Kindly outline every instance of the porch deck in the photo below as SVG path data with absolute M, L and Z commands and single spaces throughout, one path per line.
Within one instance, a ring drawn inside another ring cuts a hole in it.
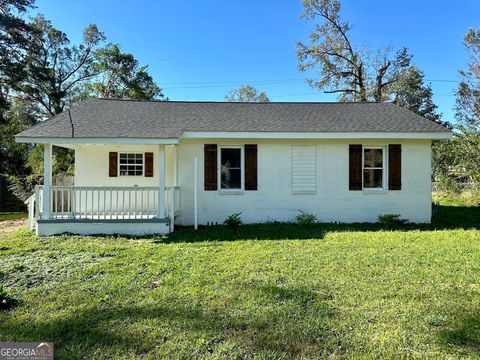
M 69 232 L 87 223 L 94 233 L 119 233 L 127 226 L 135 226 L 139 229 L 133 232 L 141 233 L 143 224 L 149 226 L 156 224 L 166 225 L 168 231 L 173 231 L 175 217 L 179 202 L 179 188 L 175 186 L 164 188 L 163 208 L 159 208 L 159 187 L 95 187 L 73 186 L 51 186 L 47 197 L 44 186 L 37 186 L 34 194 L 27 202 L 29 210 L 29 229 L 36 229 L 38 233 L 47 234 L 53 231 L 43 231 L 38 227 L 51 228 L 56 226 L 56 232 L 60 231 L 58 227 L 65 228 Z M 49 206 L 45 206 L 44 199 L 49 199 Z M 103 224 L 104 227 L 94 226 L 90 224 Z M 146 229 L 151 233 L 154 229 Z M 85 233 L 85 228 L 80 230 Z

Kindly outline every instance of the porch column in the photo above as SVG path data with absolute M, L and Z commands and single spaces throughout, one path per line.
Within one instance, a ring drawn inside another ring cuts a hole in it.
M 51 193 L 50 189 L 52 184 L 52 144 L 44 144 L 44 179 L 43 202 L 43 214 L 42 219 L 50 219 L 50 213 Z
M 158 168 L 159 180 L 158 203 L 158 218 L 165 218 L 165 145 L 159 145 Z
M 177 186 L 178 184 L 178 160 L 177 145 L 173 145 L 174 159 L 173 168 L 174 166 L 173 173 L 173 186 Z

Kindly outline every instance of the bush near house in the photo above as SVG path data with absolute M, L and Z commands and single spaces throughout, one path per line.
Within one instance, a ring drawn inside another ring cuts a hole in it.
M 230 359 L 257 358 L 478 358 L 480 344 L 479 284 L 480 232 L 480 208 L 457 202 L 453 205 L 443 199 L 435 223 L 427 226 L 406 225 L 399 231 L 382 231 L 378 224 L 315 224 L 305 227 L 282 224 L 245 225 L 235 234 L 225 226 L 203 227 L 198 232 L 184 228 L 168 237 L 138 239 L 66 236 L 38 239 L 26 230 L 10 234 L 0 233 L 0 269 L 4 287 L 10 295 L 22 301 L 18 307 L 0 313 L 0 341 L 54 341 L 57 359 L 193 358 Z
M 317 222 L 318 220 L 318 218 L 313 214 L 299 210 L 300 214 L 299 213 L 296 217 L 296 223 L 300 225 L 311 225 Z
M 239 227 L 243 224 L 242 220 L 241 219 L 241 214 L 239 211 L 238 213 L 234 213 L 230 215 L 225 219 L 224 224 L 225 225 L 227 225 L 232 231 L 237 232 Z

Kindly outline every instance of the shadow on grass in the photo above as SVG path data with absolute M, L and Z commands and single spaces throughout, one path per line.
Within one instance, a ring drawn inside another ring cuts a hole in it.
M 367 232 L 391 230 L 394 231 L 415 231 L 419 230 L 423 231 L 457 229 L 480 229 L 480 207 L 439 206 L 437 213 L 431 224 L 410 224 L 386 227 L 373 223 L 361 223 L 347 224 L 327 223 L 315 224 L 307 226 L 303 226 L 291 223 L 275 223 L 242 225 L 235 233 L 227 227 L 222 225 L 212 226 L 200 226 L 198 230 L 194 230 L 190 227 L 177 227 L 175 231 L 164 238 L 153 241 L 159 243 L 215 241 L 232 241 L 242 239 L 268 240 L 291 239 L 322 239 L 328 232 Z
M 55 345 L 56 357 L 66 359 L 95 357 L 95 354 L 102 353 L 107 357 L 134 352 L 136 356 L 145 355 L 156 351 L 164 345 L 169 349 L 181 347 L 191 356 L 200 355 L 208 355 L 223 343 L 234 344 L 234 348 L 248 355 L 263 353 L 283 357 L 295 357 L 311 351 L 321 351 L 328 347 L 326 341 L 338 335 L 330 326 L 333 313 L 320 295 L 309 290 L 260 284 L 247 289 L 250 298 L 258 299 L 259 304 L 245 310 L 241 304 L 233 303 L 228 305 L 201 307 L 197 301 L 188 302 L 163 299 L 161 304 L 133 305 L 129 306 L 102 304 L 94 305 L 73 311 L 60 313 L 47 319 L 18 323 L 14 317 L 0 325 L 0 330 L 4 337 L 18 341 L 52 341 Z M 199 338 L 205 340 L 196 343 Z M 234 354 L 221 354 L 226 356 Z
M 459 354 L 459 350 L 463 353 L 468 356 L 475 354 L 480 357 L 480 310 L 478 310 L 472 314 L 466 314 L 462 313 L 455 317 L 453 323 L 450 324 L 447 329 L 440 331 L 440 339 L 453 354 Z

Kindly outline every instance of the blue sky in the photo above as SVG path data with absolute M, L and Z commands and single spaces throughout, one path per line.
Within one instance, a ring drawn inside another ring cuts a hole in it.
M 123 51 L 133 53 L 143 64 L 147 64 L 154 78 L 171 100 L 221 100 L 228 91 L 243 84 L 251 84 L 261 91 L 266 91 L 272 101 L 320 101 L 335 100 L 335 96 L 323 94 L 318 90 L 312 89 L 305 83 L 306 74 L 298 72 L 295 51 L 295 41 L 307 39 L 314 23 L 300 19 L 302 8 L 300 0 L 290 1 L 285 0 L 203 1 L 198 0 L 116 1 L 84 0 L 80 2 L 63 0 L 37 0 L 37 12 L 43 13 L 58 28 L 67 33 L 72 41 L 78 41 L 85 26 L 94 22 L 107 36 L 109 41 L 119 43 Z M 400 1 L 362 0 L 343 0 L 341 16 L 353 25 L 351 36 L 355 44 L 375 48 L 389 45 L 395 48 L 408 47 L 414 56 L 414 63 L 424 71 L 434 90 L 434 98 L 446 120 L 453 120 L 454 91 L 457 85 L 459 69 L 465 66 L 467 55 L 462 44 L 463 36 L 468 28 L 480 26 L 480 2 L 476 0 L 448 1 L 406 0 Z

